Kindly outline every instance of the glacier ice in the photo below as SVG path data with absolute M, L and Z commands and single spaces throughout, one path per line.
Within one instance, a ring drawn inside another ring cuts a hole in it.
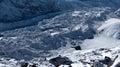
M 120 5 L 120 0 L 0 0 L 0 34 L 2 35 L 0 38 L 0 65 L 4 67 L 5 66 L 15 67 L 15 65 L 19 67 L 21 67 L 20 66 L 23 60 L 23 62 L 28 62 L 29 65 L 36 63 L 39 67 L 49 67 L 49 66 L 53 67 L 55 66 L 48 62 L 49 61 L 48 57 L 53 57 L 60 54 L 61 55 L 69 58 L 75 63 L 71 64 L 74 67 L 78 67 L 78 65 L 82 65 L 79 67 L 85 66 L 89 67 L 90 65 L 91 64 L 95 62 L 91 61 L 92 60 L 99 60 L 103 59 L 103 57 L 107 56 L 113 59 L 118 53 L 119 55 L 119 50 L 120 41 L 119 43 L 120 33 L 120 19 L 119 21 L 120 16 L 119 14 L 120 10 L 118 9 Z M 75 50 L 74 46 L 81 46 L 82 50 Z M 84 61 L 90 64 L 83 65 L 82 61 Z M 115 61 L 117 62 L 112 66 L 114 67 L 119 61 Z M 118 49 L 112 49 L 116 47 L 117 45 Z M 68 65 L 60 65 L 63 66 L 70 66 Z M 6 30 L 8 31 L 3 31 Z

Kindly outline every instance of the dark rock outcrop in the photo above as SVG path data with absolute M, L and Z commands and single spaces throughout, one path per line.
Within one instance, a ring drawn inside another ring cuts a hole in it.
M 107 65 L 111 63 L 112 62 L 111 58 L 110 58 L 106 56 L 104 59 L 105 60 L 100 60 L 101 63 L 102 61 L 102 63 Z
M 120 67 L 120 62 L 115 66 L 116 67 Z
M 77 50 L 81 50 L 81 48 L 82 47 L 78 46 L 73 47 Z
M 69 58 L 65 57 L 58 56 L 58 57 L 50 59 L 49 62 L 53 64 L 54 65 L 56 66 L 54 67 L 57 67 L 61 65 L 71 65 L 69 64 L 73 63 Z
M 21 67 L 28 67 L 29 64 L 27 63 L 23 63 L 22 62 Z

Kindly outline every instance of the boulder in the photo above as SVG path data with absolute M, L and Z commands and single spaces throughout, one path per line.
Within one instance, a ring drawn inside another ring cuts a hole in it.
M 54 58 L 53 58 L 49 60 L 50 63 L 54 65 L 56 66 L 54 67 L 57 67 L 61 65 L 71 65 L 71 63 L 73 63 L 70 59 L 66 57 L 59 56 Z

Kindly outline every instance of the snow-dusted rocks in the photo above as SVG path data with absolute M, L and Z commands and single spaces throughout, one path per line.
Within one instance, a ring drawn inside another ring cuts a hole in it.
M 35 65 L 37 67 L 85 67 L 83 66 L 89 67 L 93 67 L 91 66 L 98 67 L 108 67 L 106 66 L 113 67 L 119 67 L 120 57 L 120 48 L 114 48 L 110 49 L 104 48 L 102 48 L 100 49 L 84 50 L 74 51 L 70 53 L 64 53 L 58 55 L 60 56 L 53 57 L 49 57 L 44 60 L 41 60 L 37 61 L 39 60 L 24 61 L 22 60 L 18 61 L 14 59 L 0 59 L 0 67 L 6 67 L 4 66 L 11 67 L 20 67 L 24 65 L 25 66 L 33 66 Z
M 110 49 L 104 48 L 99 49 L 87 50 L 76 51 L 66 54 L 61 54 L 61 56 L 66 57 L 67 57 L 74 63 L 70 63 L 72 64 L 68 66 L 74 67 L 85 67 L 83 66 L 89 67 L 93 67 L 91 66 L 98 67 L 108 67 L 106 66 L 111 67 L 115 67 L 120 61 L 119 56 L 120 58 L 119 54 L 120 54 L 119 50 L 120 52 L 120 48 L 114 48 Z M 63 66 L 63 67 L 67 67 L 67 65 L 62 64 L 61 66 L 60 64 L 60 67 Z

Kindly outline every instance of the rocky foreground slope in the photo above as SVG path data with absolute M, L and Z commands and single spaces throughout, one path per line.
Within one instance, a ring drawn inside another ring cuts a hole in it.
M 17 61 L 13 59 L 0 59 L 0 67 L 28 67 L 26 66 L 31 67 L 31 66 L 34 67 L 120 67 L 120 49 L 119 47 L 117 48 L 113 48 L 109 49 L 105 48 L 98 49 L 84 50 L 73 51 L 70 53 L 64 53 L 57 55 L 59 56 L 54 57 L 50 57 L 45 59 L 41 61 L 37 60 L 39 59 L 30 61 L 29 62 L 21 60 L 22 61 Z

